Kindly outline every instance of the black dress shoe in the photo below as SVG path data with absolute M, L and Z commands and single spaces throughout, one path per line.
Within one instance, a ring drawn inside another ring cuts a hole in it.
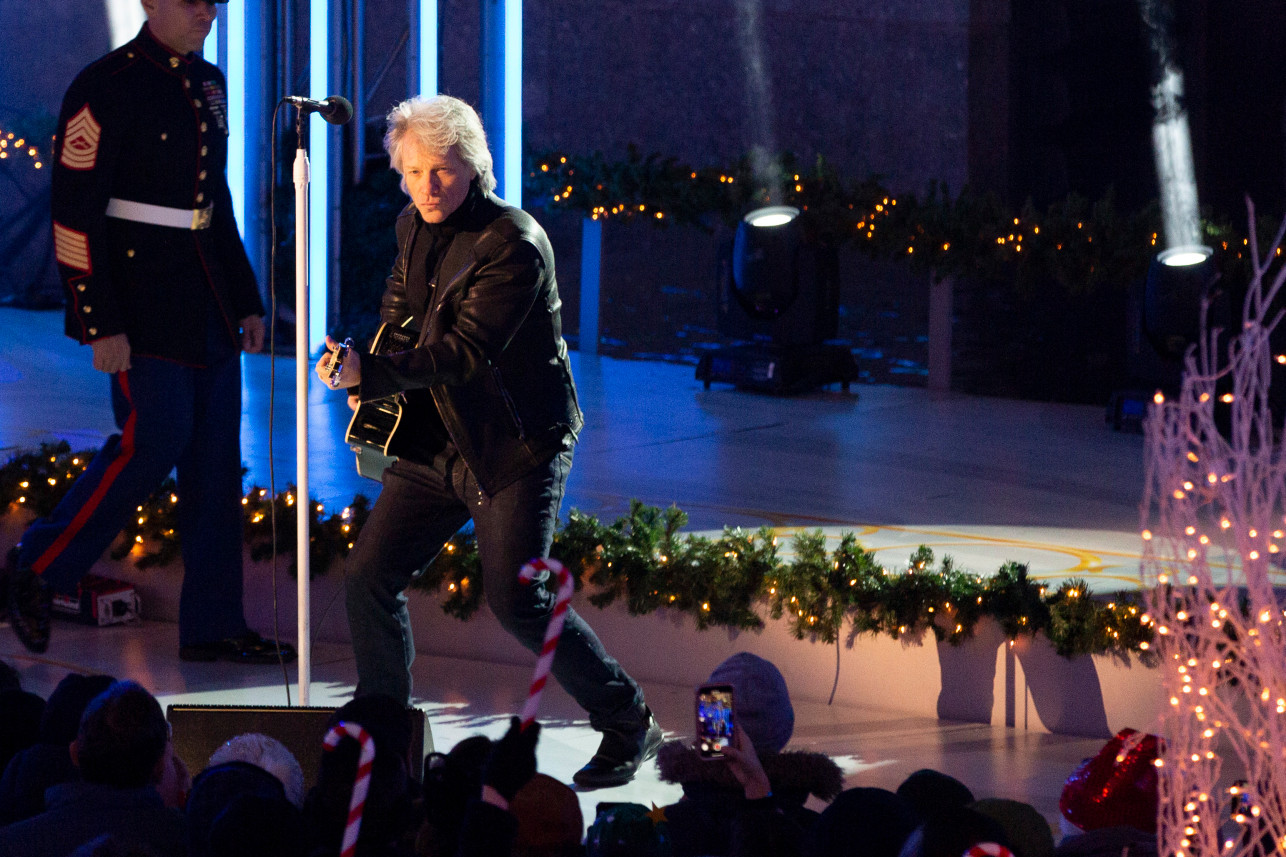
M 634 777 L 642 763 L 655 756 L 663 740 L 662 730 L 649 708 L 644 707 L 643 718 L 634 724 L 621 727 L 609 727 L 602 730 L 603 736 L 598 750 L 588 763 L 573 775 L 573 782 L 586 790 L 624 785 Z
M 248 630 L 239 635 L 212 642 L 184 645 L 180 647 L 179 655 L 181 661 L 202 662 L 225 661 L 248 664 L 274 664 L 281 661 L 290 662 L 296 659 L 296 650 L 290 644 L 267 639 L 253 631 Z
M 23 645 L 33 653 L 43 653 L 48 649 L 51 632 L 51 610 L 52 598 L 48 588 L 36 573 L 18 563 L 18 549 L 15 545 L 7 554 L 4 572 L 6 596 L 6 608 L 11 626 Z

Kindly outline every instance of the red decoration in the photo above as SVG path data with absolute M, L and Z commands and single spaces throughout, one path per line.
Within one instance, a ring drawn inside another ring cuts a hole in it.
M 1059 802 L 1060 811 L 1067 820 L 1084 830 L 1124 825 L 1133 827 L 1152 834 L 1157 830 L 1158 774 L 1155 762 L 1163 748 L 1162 739 L 1127 728 L 1122 730 L 1104 745 L 1098 754 L 1082 763 L 1066 780 Z

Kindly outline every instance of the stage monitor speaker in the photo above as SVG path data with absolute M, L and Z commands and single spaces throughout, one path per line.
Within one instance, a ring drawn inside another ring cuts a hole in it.
M 287 747 L 300 763 L 306 787 L 316 782 L 320 766 L 324 738 L 336 709 L 324 707 L 225 706 L 171 705 L 166 709 L 175 750 L 194 776 L 208 766 L 210 755 L 229 739 L 244 733 L 261 733 L 273 737 Z M 420 780 L 425 755 L 433 751 L 431 731 L 423 710 L 411 708 L 412 738 L 407 769 Z

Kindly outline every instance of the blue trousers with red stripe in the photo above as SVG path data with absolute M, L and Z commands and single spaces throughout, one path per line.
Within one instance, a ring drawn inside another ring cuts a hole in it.
M 133 356 L 131 369 L 111 377 L 112 406 L 118 429 L 50 515 L 33 523 L 21 538 L 19 562 L 32 568 L 55 591 L 75 593 L 76 585 L 110 545 L 116 535 L 172 470 L 177 472 L 179 502 L 177 513 L 184 569 L 179 611 L 180 645 L 217 641 L 246 631 L 243 604 L 240 428 L 241 406 L 240 360 L 235 353 L 209 368 L 196 368 L 154 358 Z

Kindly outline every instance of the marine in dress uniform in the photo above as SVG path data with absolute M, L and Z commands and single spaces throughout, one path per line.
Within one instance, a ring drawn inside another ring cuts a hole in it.
M 243 609 L 239 351 L 262 348 L 264 312 L 255 277 L 238 234 L 225 173 L 228 139 L 226 83 L 218 68 L 196 55 L 215 15 L 208 0 L 142 0 L 149 19 L 136 38 L 82 70 L 68 90 L 62 105 L 53 174 L 52 211 L 56 256 L 66 293 L 66 334 L 94 350 L 94 367 L 110 374 L 112 406 L 118 429 L 54 511 L 31 525 L 7 559 L 10 622 L 26 647 L 42 652 L 49 643 L 49 608 L 52 591 L 71 593 L 124 525 L 171 471 L 177 469 L 179 527 L 185 571 L 180 600 L 180 655 L 183 659 L 274 662 L 295 652 L 248 630 Z

